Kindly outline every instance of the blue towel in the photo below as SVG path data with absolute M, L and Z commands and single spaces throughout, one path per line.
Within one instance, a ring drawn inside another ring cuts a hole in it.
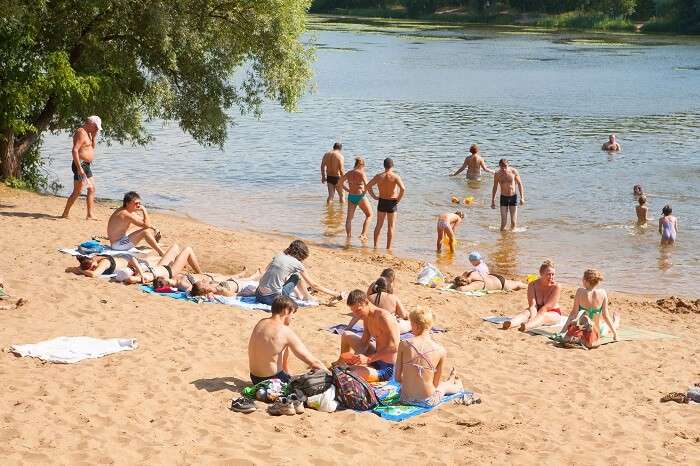
M 374 408 L 372 412 L 389 421 L 399 422 L 427 412 L 433 409 L 402 404 L 397 401 L 400 393 L 400 384 L 394 380 L 381 384 L 373 384 L 377 397 L 381 403 Z M 464 391 L 451 395 L 443 396 L 441 404 L 454 399 L 467 395 L 471 395 L 473 392 Z
M 160 293 L 155 291 L 151 286 L 145 285 L 140 285 L 140 289 L 146 293 L 169 297 L 175 299 L 184 300 L 188 300 L 192 301 L 192 299 L 188 297 L 188 293 L 179 291 L 170 293 Z
M 361 336 L 363 333 L 363 329 L 356 324 L 352 329 L 349 329 L 346 324 L 338 324 L 324 328 L 324 330 L 331 332 L 331 333 L 340 334 L 347 330 L 350 330 L 357 334 Z M 408 332 L 400 334 L 400 340 L 405 340 L 411 338 L 415 336 L 412 332 Z M 447 332 L 447 329 L 439 327 L 432 327 L 431 333 L 443 333 Z

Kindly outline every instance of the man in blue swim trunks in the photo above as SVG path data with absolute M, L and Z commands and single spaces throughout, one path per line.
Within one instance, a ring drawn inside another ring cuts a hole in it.
M 369 301 L 365 292 L 356 289 L 349 294 L 347 300 L 347 305 L 351 309 L 353 316 L 362 320 L 364 330 L 361 337 L 351 331 L 345 331 L 341 337 L 341 356 L 338 362 L 351 364 L 351 368 L 355 374 L 370 382 L 391 380 L 393 377 L 398 347 L 400 339 L 399 327 L 395 317 L 389 312 L 374 305 Z
M 510 213 L 511 221 L 511 230 L 515 230 L 517 223 L 517 216 L 518 200 L 516 190 L 516 184 L 521 196 L 519 204 L 522 206 L 525 202 L 524 187 L 518 171 L 514 168 L 510 167 L 507 160 L 504 158 L 499 161 L 499 169 L 494 175 L 494 182 L 492 192 L 492 201 L 491 208 L 496 209 L 495 198 L 497 191 L 500 185 L 500 205 L 501 221 L 500 230 L 504 231 L 506 228 L 508 213 Z
M 351 238 L 352 222 L 357 206 L 362 210 L 366 217 L 364 221 L 361 234 L 359 238 L 364 241 L 368 240 L 367 232 L 372 216 L 372 210 L 370 202 L 367 198 L 365 188 L 368 183 L 367 177 L 364 171 L 365 165 L 365 160 L 360 156 L 356 156 L 355 161 L 354 168 L 341 177 L 339 184 L 343 190 L 348 191 L 348 206 L 346 220 L 346 229 L 347 237 Z M 347 180 L 348 187 L 344 186 Z

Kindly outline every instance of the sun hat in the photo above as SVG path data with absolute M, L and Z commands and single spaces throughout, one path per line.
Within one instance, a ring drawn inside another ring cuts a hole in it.
M 471 261 L 479 261 L 483 258 L 482 257 L 479 252 L 474 251 L 469 254 L 468 259 Z
M 101 123 L 101 119 L 99 116 L 93 115 L 91 116 L 89 116 L 86 121 L 94 124 L 100 132 L 102 129 Z

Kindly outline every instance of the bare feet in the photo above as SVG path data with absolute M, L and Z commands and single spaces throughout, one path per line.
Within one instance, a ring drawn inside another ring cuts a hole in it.
M 503 330 L 508 330 L 511 326 L 511 322 L 510 320 L 506 320 L 508 321 L 503 322 L 502 327 Z
M 527 329 L 525 323 L 522 323 L 519 327 L 518 331 L 519 330 L 521 332 L 525 332 Z
M 94 221 L 98 221 L 101 220 L 95 217 L 86 217 L 86 220 Z
M 361 234 L 359 237 L 360 240 L 364 241 L 368 241 L 368 236 L 365 234 Z

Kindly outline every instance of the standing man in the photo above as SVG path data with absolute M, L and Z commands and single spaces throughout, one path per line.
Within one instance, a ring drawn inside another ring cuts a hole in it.
M 159 245 L 160 233 L 150 222 L 150 217 L 145 207 L 142 206 L 140 197 L 135 191 L 130 191 L 125 194 L 123 200 L 123 206 L 115 210 L 110 217 L 107 226 L 107 233 L 112 249 L 123 251 L 127 251 L 135 247 L 140 241 L 145 240 L 161 257 L 165 253 Z M 138 228 L 127 235 L 127 231 L 132 224 Z M 141 216 L 137 215 L 136 212 L 140 212 Z
M 372 216 L 372 210 L 371 205 L 366 196 L 366 188 L 368 181 L 364 171 L 365 165 L 364 159 L 359 155 L 355 160 L 354 168 L 341 177 L 339 184 L 343 190 L 348 191 L 348 202 L 346 222 L 346 234 L 349 239 L 351 235 L 352 221 L 358 205 L 366 217 L 364 221 L 361 235 L 358 237 L 362 240 L 368 240 L 367 232 Z M 345 187 L 345 180 L 348 184 L 348 188 Z
M 393 168 L 394 164 L 391 158 L 384 159 L 384 172 L 376 175 L 366 186 L 366 190 L 378 203 L 377 221 L 374 231 L 374 246 L 376 249 L 379 236 L 386 217 L 388 219 L 387 240 L 387 249 L 391 248 L 396 218 L 396 213 L 398 204 L 405 194 L 405 187 L 399 175 L 393 172 Z M 379 197 L 375 195 L 373 188 L 376 184 L 379 189 Z
M 449 176 L 455 176 L 462 172 L 466 167 L 467 171 L 466 178 L 470 180 L 481 180 L 481 169 L 489 173 L 494 173 L 494 171 L 487 167 L 484 160 L 479 153 L 479 148 L 476 144 L 472 144 L 469 149 L 470 155 L 466 157 L 462 165 L 455 173 Z
M 496 209 L 495 198 L 498 187 L 500 186 L 500 203 L 501 223 L 500 230 L 504 231 L 506 227 L 508 212 L 510 212 L 511 222 L 511 230 L 516 229 L 517 219 L 517 210 L 518 202 L 516 190 L 516 183 L 521 196 L 520 203 L 521 207 L 525 202 L 524 187 L 518 172 L 515 168 L 509 167 L 507 160 L 504 158 L 499 161 L 499 169 L 494 176 L 494 182 L 492 192 L 492 199 L 491 208 Z
M 344 201 L 342 186 L 339 182 L 344 173 L 344 160 L 341 152 L 342 148 L 342 143 L 335 142 L 332 150 L 325 153 L 322 159 L 321 168 L 321 182 L 326 183 L 328 191 L 327 205 L 333 200 L 335 192 L 337 191 L 341 205 Z
M 88 116 L 83 126 L 76 131 L 73 136 L 72 159 L 72 168 L 74 183 L 73 191 L 68 198 L 62 216 L 64 218 L 68 218 L 70 210 L 76 199 L 79 197 L 83 187 L 87 187 L 87 219 L 96 220 L 93 215 L 95 195 L 95 189 L 94 178 L 91 169 L 91 164 L 94 158 L 94 152 L 97 133 L 102 130 L 100 116 Z

